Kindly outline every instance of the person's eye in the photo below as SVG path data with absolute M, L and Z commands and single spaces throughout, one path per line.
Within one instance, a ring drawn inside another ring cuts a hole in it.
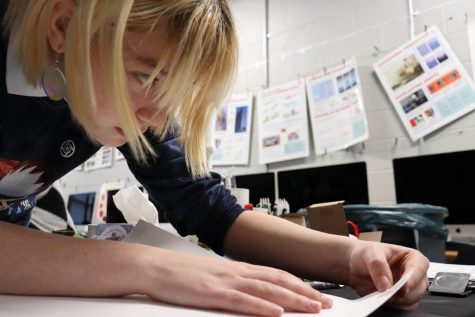
M 150 76 L 146 74 L 142 73 L 138 73 L 137 76 L 137 78 L 142 85 L 146 85 L 145 84 L 149 79 Z M 155 77 L 152 82 L 152 85 L 155 85 L 158 81 L 157 77 L 156 79 Z

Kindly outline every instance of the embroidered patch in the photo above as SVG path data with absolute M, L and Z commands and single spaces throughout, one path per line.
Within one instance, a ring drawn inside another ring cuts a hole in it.
M 70 140 L 67 140 L 63 142 L 60 149 L 60 153 L 62 157 L 67 158 L 71 157 L 75 152 L 75 145 L 74 141 Z

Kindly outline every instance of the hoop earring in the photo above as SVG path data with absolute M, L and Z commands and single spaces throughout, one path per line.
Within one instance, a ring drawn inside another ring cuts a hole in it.
M 65 77 L 59 65 L 59 54 L 55 52 L 53 65 L 49 66 L 47 69 L 42 72 L 41 80 L 43 88 L 46 94 L 51 100 L 56 101 L 63 100 L 66 96 L 67 90 Z

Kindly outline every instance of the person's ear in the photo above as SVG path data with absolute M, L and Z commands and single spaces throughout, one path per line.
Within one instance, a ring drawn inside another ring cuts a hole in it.
M 65 45 L 66 31 L 71 17 L 74 12 L 76 5 L 74 0 L 55 0 L 52 8 L 49 22 L 47 30 L 47 37 L 51 48 L 54 52 L 59 53 L 63 53 L 65 49 Z

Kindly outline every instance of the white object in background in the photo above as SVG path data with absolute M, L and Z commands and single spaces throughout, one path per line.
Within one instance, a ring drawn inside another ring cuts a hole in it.
M 97 316 L 108 315 L 112 314 L 116 317 L 128 317 L 132 316 L 151 317 L 161 316 L 192 317 L 237 316 L 245 316 L 218 311 L 191 308 L 155 302 L 144 296 L 131 296 L 116 298 L 85 298 L 30 296 L 10 296 L 0 295 L 0 316 L 28 317 L 32 316 L 43 317 L 62 317 L 66 314 L 70 317 Z M 320 316 L 325 317 L 339 317 L 343 316 L 360 317 L 366 317 L 387 301 L 409 280 L 412 271 L 405 275 L 392 287 L 384 292 L 376 292 L 355 300 L 350 300 L 330 295 L 326 295 L 332 299 L 334 304 L 332 309 L 324 309 L 319 314 L 283 313 L 284 317 Z
M 105 223 L 106 218 L 107 214 L 107 207 L 110 202 L 108 202 L 108 192 L 114 190 L 119 190 L 125 187 L 126 183 L 125 180 L 117 180 L 119 181 L 107 182 L 102 184 L 99 191 L 96 195 L 96 198 L 94 204 L 93 213 L 91 219 L 91 224 Z
M 434 278 L 437 273 L 440 272 L 466 273 L 468 273 L 471 275 L 470 280 L 474 281 L 475 279 L 475 265 L 464 265 L 448 264 L 442 263 L 430 262 L 429 271 L 428 269 L 427 276 L 429 278 Z
M 218 257 L 218 255 L 184 239 L 166 230 L 141 220 L 139 220 L 133 230 L 126 237 L 123 241 L 131 243 L 138 243 L 162 248 L 179 252 L 201 256 L 211 256 Z
M 249 203 L 249 189 L 243 188 L 231 188 L 230 191 L 232 195 L 236 197 L 238 203 L 242 206 Z
M 252 211 L 254 212 L 258 212 L 266 214 L 268 214 L 268 211 L 270 211 L 266 208 L 254 207 Z
M 145 220 L 145 221 L 158 226 L 159 222 L 158 216 L 158 212 L 154 205 L 150 202 L 147 196 L 143 193 L 140 190 L 136 185 L 133 185 L 122 189 L 113 196 L 114 203 L 117 207 L 122 213 L 128 224 L 132 224 L 134 225 L 141 219 Z
M 472 79 L 475 80 L 475 16 L 471 15 L 468 18 L 467 30 L 469 47 L 470 49 L 471 58 L 472 72 Z

